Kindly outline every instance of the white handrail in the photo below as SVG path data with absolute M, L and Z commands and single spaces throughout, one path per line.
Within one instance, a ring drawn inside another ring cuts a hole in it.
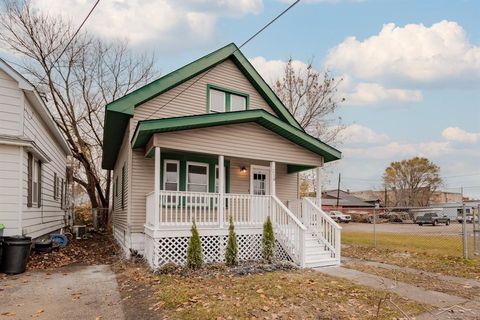
M 276 196 L 272 195 L 271 219 L 275 230 L 277 239 L 293 260 L 301 266 L 305 266 L 305 233 L 307 229 L 300 221 Z
M 309 199 L 305 197 L 303 200 L 302 213 L 307 226 L 313 231 L 314 231 L 316 236 L 320 238 L 325 245 L 330 249 L 336 259 L 340 260 L 341 248 L 341 233 L 342 227 L 336 222 L 326 213 Z

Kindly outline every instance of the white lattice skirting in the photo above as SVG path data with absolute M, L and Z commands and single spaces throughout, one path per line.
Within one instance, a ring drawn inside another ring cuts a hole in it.
M 176 236 L 156 237 L 146 234 L 145 239 L 145 257 L 152 268 L 155 269 L 166 263 L 172 263 L 182 265 L 186 264 L 186 254 L 190 235 Z M 219 230 L 222 234 L 201 235 L 200 229 L 200 236 L 205 262 L 225 262 L 225 253 L 228 236 L 224 230 Z M 261 229 L 254 233 L 250 232 L 249 233 L 237 234 L 238 252 L 239 261 L 249 261 L 262 259 L 262 238 Z M 276 259 L 286 261 L 293 261 L 278 241 L 276 244 Z

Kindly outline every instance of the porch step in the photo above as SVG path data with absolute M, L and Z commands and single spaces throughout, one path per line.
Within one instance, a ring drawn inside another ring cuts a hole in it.
M 322 259 L 318 260 L 306 261 L 305 266 L 309 268 L 322 267 L 338 265 L 340 264 L 338 260 L 333 258 L 328 258 L 330 259 Z
M 323 259 L 330 259 L 331 257 L 331 253 L 328 251 L 318 251 L 320 250 L 315 251 L 311 250 L 313 251 L 306 251 L 306 254 L 305 259 L 307 262 L 310 261 L 315 261 Z

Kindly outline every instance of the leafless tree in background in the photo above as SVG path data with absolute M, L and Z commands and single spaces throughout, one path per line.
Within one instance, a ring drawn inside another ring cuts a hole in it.
M 45 96 L 48 106 L 57 124 L 67 141 L 78 164 L 73 177 L 74 181 L 83 186 L 89 197 L 93 208 L 108 208 L 110 195 L 111 173 L 101 169 L 104 109 L 105 105 L 151 80 L 155 74 L 153 55 L 135 55 L 129 50 L 127 42 L 117 41 L 109 42 L 95 37 L 85 32 L 80 32 L 68 46 L 64 54 L 58 58 L 76 31 L 76 26 L 61 17 L 50 16 L 34 10 L 29 1 L 2 0 L 2 10 L 0 14 L 0 42 L 3 47 L 22 59 L 23 73 L 30 79 L 40 93 Z
M 274 82 L 272 87 L 274 91 L 304 129 L 310 134 L 329 144 L 334 144 L 338 143 L 339 132 L 345 127 L 341 125 L 341 118 L 333 116 L 340 103 L 346 100 L 342 97 L 338 97 L 338 87 L 343 79 L 335 79 L 328 71 L 322 74 L 315 70 L 310 62 L 305 68 L 295 68 L 293 60 L 290 58 L 285 67 L 283 76 Z
M 312 63 L 303 68 L 296 68 L 291 57 L 287 63 L 284 70 L 283 76 L 275 81 L 272 86 L 273 90 L 293 115 L 302 127 L 310 134 L 318 138 L 322 141 L 334 145 L 341 143 L 339 134 L 345 127 L 341 122 L 341 117 L 334 117 L 334 113 L 340 105 L 346 99 L 339 96 L 338 87 L 343 79 L 336 79 L 328 72 L 320 73 L 313 68 Z M 300 175 L 301 184 L 306 191 L 311 192 L 316 192 L 315 187 L 315 175 L 310 171 L 305 171 Z M 327 175 L 324 172 L 322 180 L 322 185 L 326 184 Z

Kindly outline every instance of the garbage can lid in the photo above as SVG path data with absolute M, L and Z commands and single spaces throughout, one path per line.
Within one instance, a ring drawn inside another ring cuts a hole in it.
M 20 245 L 27 244 L 31 244 L 31 237 L 29 237 L 17 235 L 18 236 L 11 236 L 5 237 L 4 236 L 3 241 L 6 245 L 13 244 L 11 245 L 20 244 Z

